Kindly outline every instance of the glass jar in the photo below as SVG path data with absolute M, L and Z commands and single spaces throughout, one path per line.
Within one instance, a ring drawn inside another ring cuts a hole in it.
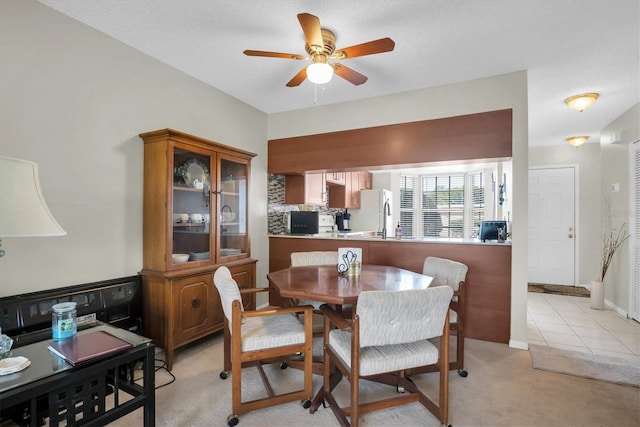
M 52 336 L 54 340 L 58 340 L 70 338 L 76 335 L 77 331 L 77 317 L 76 302 L 66 302 L 64 303 L 60 303 L 53 305 L 52 322 Z
M 351 277 L 356 277 L 360 275 L 361 271 L 361 263 L 356 261 L 352 262 L 349 262 L 348 269 L 348 276 Z

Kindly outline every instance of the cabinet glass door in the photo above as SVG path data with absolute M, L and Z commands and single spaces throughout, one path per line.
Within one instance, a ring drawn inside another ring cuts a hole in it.
M 211 260 L 211 235 L 210 200 L 211 176 L 215 176 L 215 171 L 210 170 L 212 165 L 211 156 L 204 154 L 187 150 L 176 146 L 174 150 L 174 168 L 172 192 L 172 254 L 172 261 L 173 265 L 189 262 L 205 260 Z
M 243 256 L 249 252 L 248 243 L 247 215 L 248 181 L 248 174 L 249 170 L 248 163 L 240 160 L 227 157 L 221 155 L 219 165 L 220 176 L 219 211 L 220 230 L 219 237 L 219 249 L 218 253 L 220 258 Z

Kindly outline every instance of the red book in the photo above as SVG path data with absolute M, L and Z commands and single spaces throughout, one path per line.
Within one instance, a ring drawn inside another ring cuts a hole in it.
M 94 331 L 63 340 L 53 341 L 48 347 L 52 352 L 61 357 L 74 366 L 81 363 L 133 347 L 133 345 L 104 331 Z

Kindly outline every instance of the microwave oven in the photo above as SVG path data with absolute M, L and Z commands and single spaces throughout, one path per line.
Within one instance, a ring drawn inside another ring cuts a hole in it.
M 480 222 L 479 239 L 483 242 L 488 240 L 492 240 L 500 242 L 504 242 L 506 238 L 507 228 L 507 222 L 503 220 L 486 220 Z
M 311 234 L 319 234 L 319 213 L 316 211 L 288 211 L 285 216 L 285 226 L 287 234 L 302 234 L 306 235 Z

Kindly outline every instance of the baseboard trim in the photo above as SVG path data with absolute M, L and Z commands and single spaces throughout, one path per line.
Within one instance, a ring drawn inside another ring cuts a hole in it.
M 526 342 L 518 341 L 514 340 L 510 340 L 509 343 L 509 347 L 517 349 L 526 350 L 528 350 L 528 343 Z

